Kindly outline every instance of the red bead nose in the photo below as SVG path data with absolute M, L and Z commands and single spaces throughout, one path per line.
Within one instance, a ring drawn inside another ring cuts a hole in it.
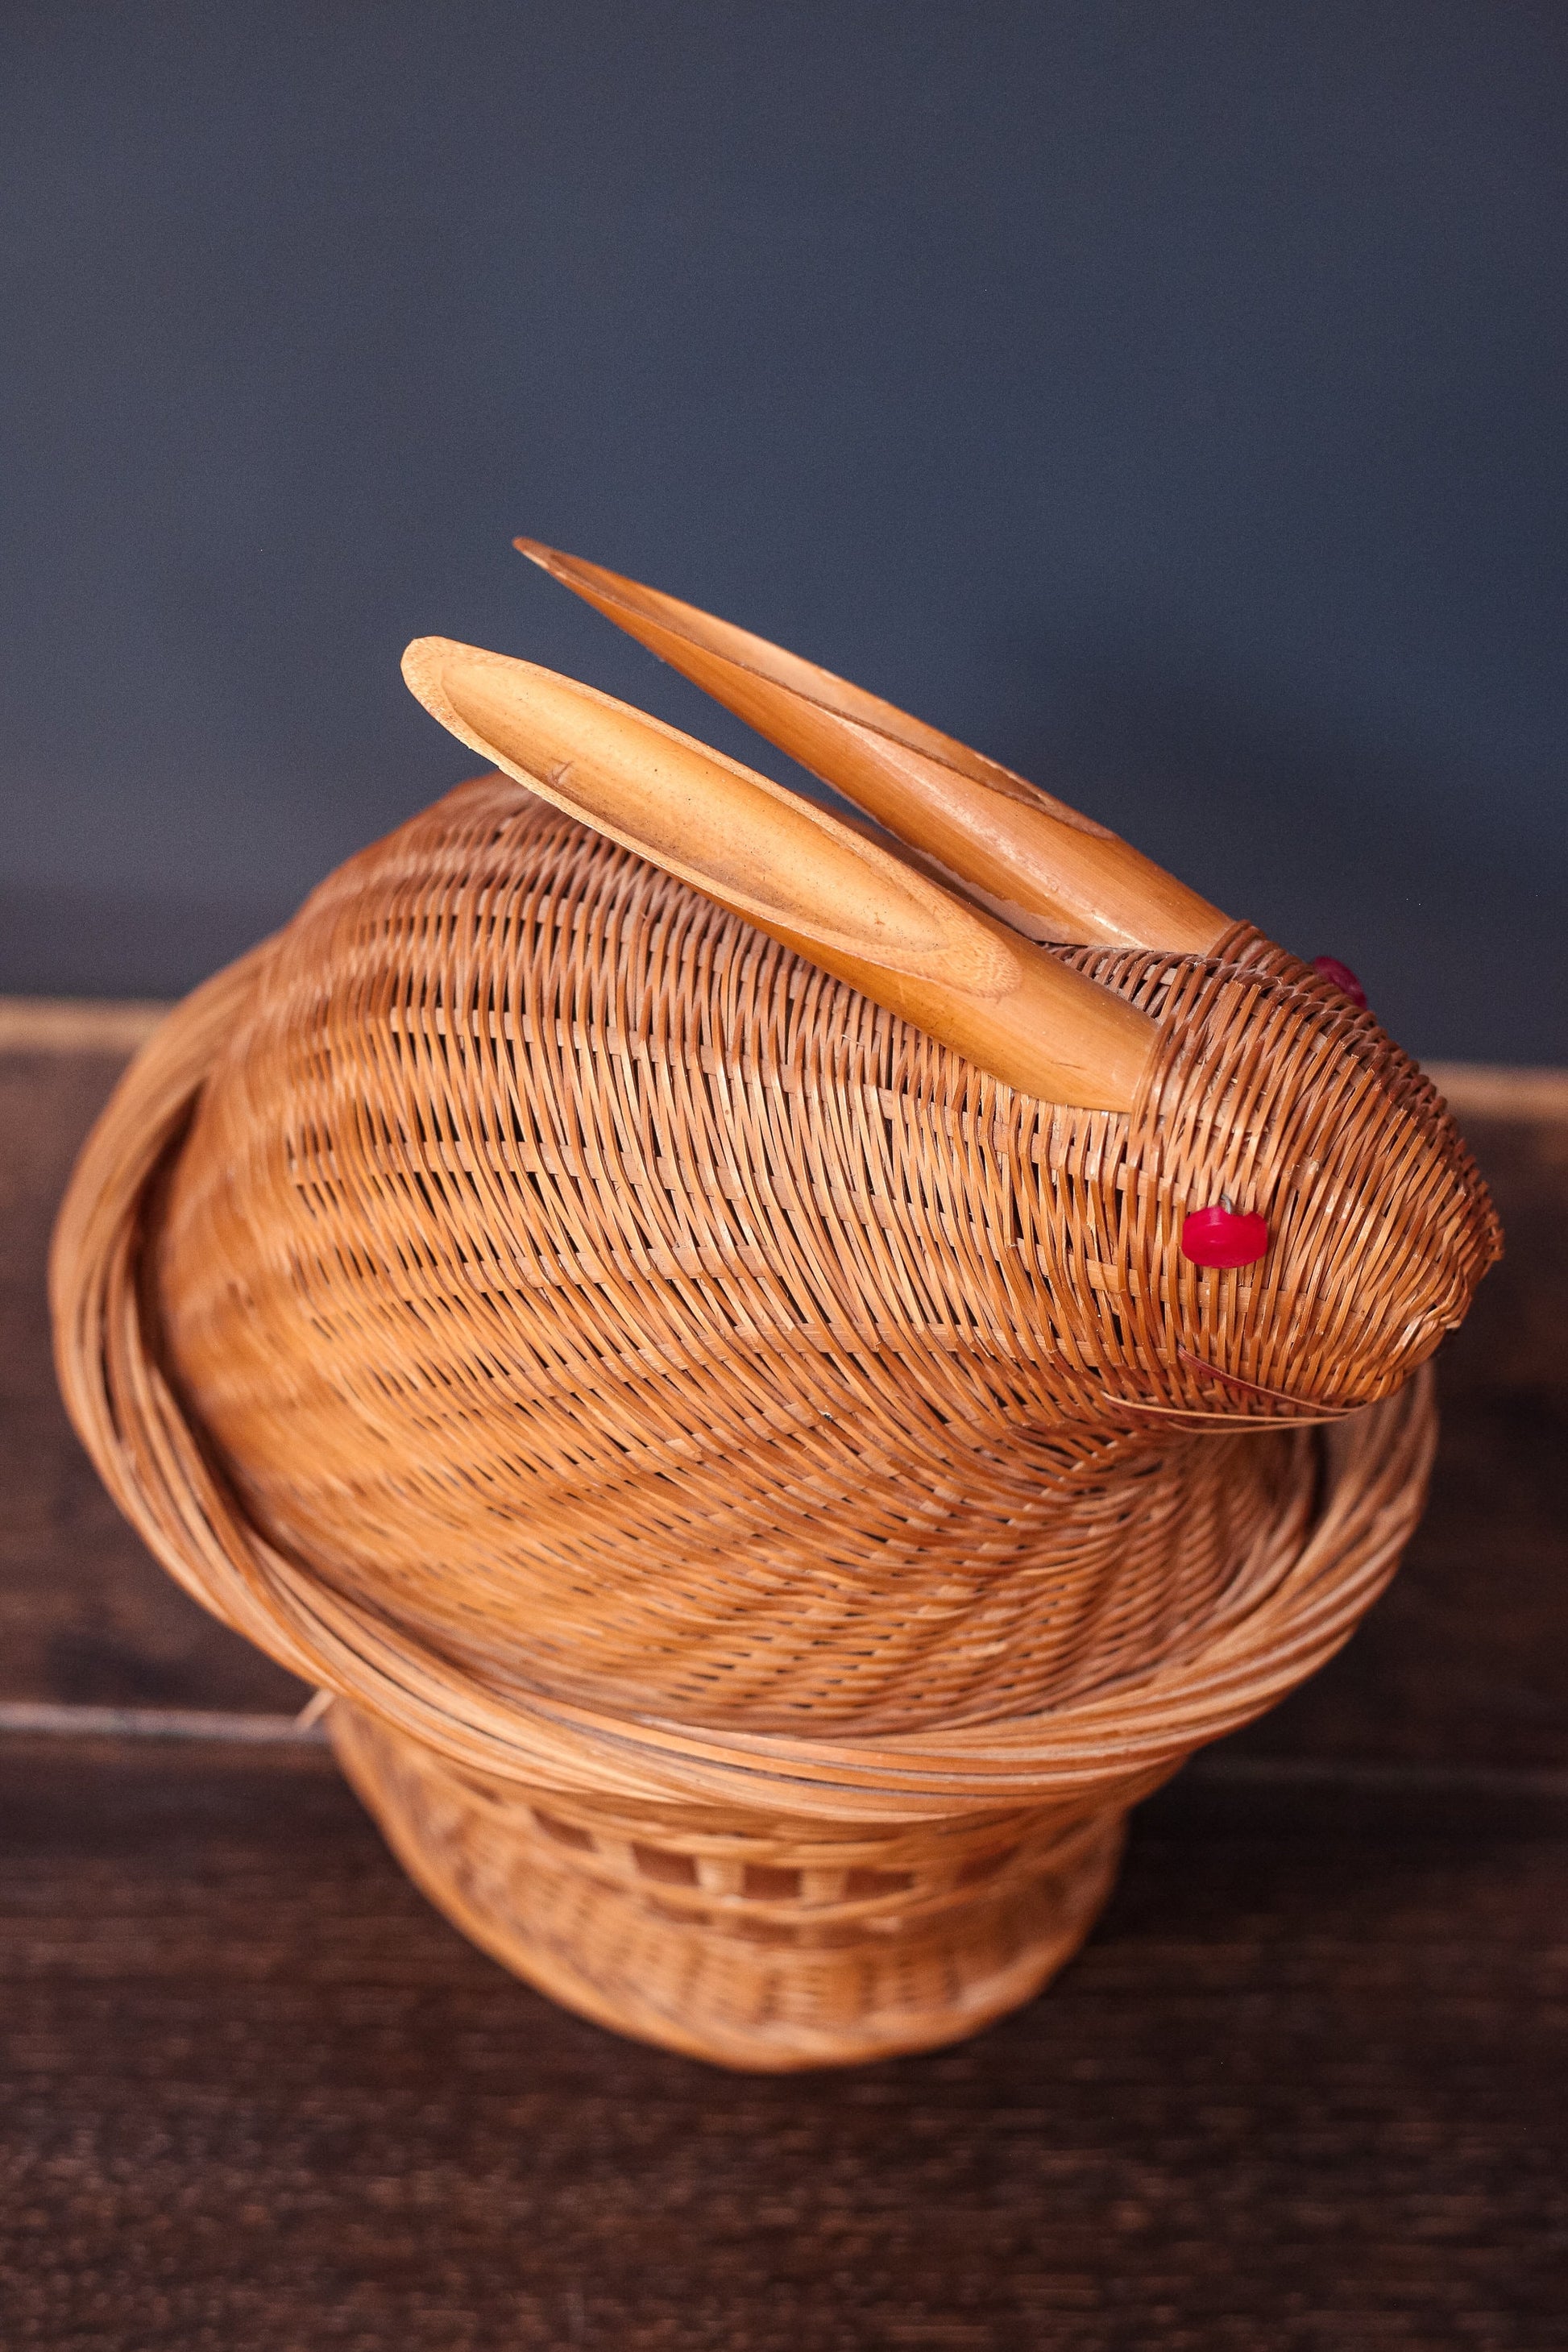
M 1312 968 L 1318 971 L 1360 1009 L 1366 1009 L 1367 1001 L 1364 990 L 1356 974 L 1344 963 L 1332 956 L 1320 955 L 1311 960 Z
M 1184 1222 L 1179 1242 L 1182 1254 L 1192 1263 L 1208 1268 L 1233 1269 L 1253 1264 L 1266 1255 L 1269 1238 L 1267 1220 L 1258 1213 L 1235 1212 L 1220 1204 L 1190 1213 Z

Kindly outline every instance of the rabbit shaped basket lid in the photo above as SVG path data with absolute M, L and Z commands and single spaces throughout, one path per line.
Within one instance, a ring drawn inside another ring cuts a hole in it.
M 1500 1240 L 1487 1193 L 1433 1087 L 1342 988 L 1217 910 L 1099 826 L 965 747 L 767 643 L 598 568 L 530 545 L 534 558 L 867 811 L 860 828 L 589 688 L 500 656 L 427 638 L 405 658 L 415 693 L 492 769 L 340 868 L 284 930 L 184 1006 L 132 1074 L 85 1156 L 56 1242 L 61 1369 L 79 1426 L 175 1570 L 290 1664 L 347 1688 L 365 1657 L 392 1655 L 424 1733 L 494 1765 L 518 1717 L 640 1725 L 638 1738 L 738 1743 L 959 1738 L 1166 1675 L 1258 1614 L 1321 1507 L 1322 1428 L 1350 1416 L 1374 1494 L 1390 1465 L 1418 1485 L 1424 1444 L 1398 1392 L 1461 1316 Z M 1348 1631 L 1349 1607 L 1279 1637 L 1279 1659 L 1187 1723 L 1186 1745 L 1262 1705 Z M 114 1433 L 140 1414 L 139 1468 Z

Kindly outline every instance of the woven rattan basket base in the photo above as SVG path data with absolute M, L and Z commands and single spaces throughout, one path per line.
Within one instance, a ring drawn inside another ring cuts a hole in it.
M 463 1770 L 359 1711 L 339 1704 L 331 1717 L 338 1759 L 410 1876 L 466 1936 L 525 1980 L 599 2024 L 691 2055 L 746 2071 L 784 2071 L 849 2063 L 932 2048 L 963 2038 L 1033 1997 L 1079 1949 L 1111 1891 L 1125 1834 L 1126 1809 L 1075 1802 L 936 1822 L 843 1825 L 707 1808 L 569 1800 Z
M 1037 1993 L 1082 1945 L 1113 1887 L 1130 1808 L 1177 1768 L 1232 1672 L 1226 1654 L 1256 1628 L 1260 1612 L 1172 1676 L 1163 1735 L 1153 1747 L 1138 1734 L 1148 1692 L 1136 1685 L 1095 1704 L 1103 1726 L 1084 1747 L 1088 1708 L 920 1741 L 832 1751 L 811 1743 L 763 1742 L 746 1757 L 752 1805 L 617 1791 L 560 1750 L 566 1771 L 548 1781 L 490 1772 L 341 1699 L 329 1718 L 341 1764 L 411 1876 L 462 1932 L 527 1981 L 599 2024 L 738 2070 L 783 2071 L 863 2062 L 960 2041 Z M 1279 1611 L 1279 1682 L 1296 1680 L 1294 1649 L 1364 1575 L 1382 1582 L 1419 1507 L 1434 1423 L 1429 1379 L 1331 1438 L 1316 1507 L 1268 1609 Z M 799 1777 L 837 1762 L 886 1781 L 886 1796 Z
M 1126 1811 L 1198 1748 L 1261 1713 L 1333 1654 L 1387 1582 L 1421 1508 L 1436 1426 L 1429 1367 L 1395 1395 L 1292 1440 L 1295 1478 L 1217 1601 L 1117 1679 L 1002 1717 L 865 1732 L 807 1725 L 791 1734 L 647 1711 L 604 1709 L 547 1687 L 521 1694 L 465 1667 L 385 1607 L 339 1590 L 302 1549 L 281 1547 L 250 1514 L 221 1448 L 174 1380 L 145 1244 L 158 1231 L 161 1192 L 222 1037 L 248 1001 L 248 964 L 212 981 L 160 1031 L 129 1073 L 86 1146 L 57 1226 L 51 1273 L 58 1365 L 71 1417 L 111 1494 L 159 1559 L 189 1593 L 298 1675 L 333 1693 L 339 1753 L 403 1860 L 427 1892 L 472 1938 L 566 2003 L 631 2034 L 737 2067 L 773 2069 L 850 2062 L 955 2041 L 1029 1997 L 1079 1946 L 1110 1889 Z

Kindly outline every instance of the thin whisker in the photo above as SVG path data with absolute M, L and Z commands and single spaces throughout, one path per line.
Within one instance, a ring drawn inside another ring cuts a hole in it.
M 1352 1408 L 1334 1408 L 1316 1412 L 1270 1416 L 1266 1419 L 1253 1414 L 1206 1410 L 1203 1408 L 1161 1404 L 1149 1401 L 1117 1395 L 1102 1389 L 1099 1392 L 1102 1399 L 1117 1408 L 1151 1412 L 1180 1420 L 1257 1430 L 1316 1425 L 1342 1418 Z

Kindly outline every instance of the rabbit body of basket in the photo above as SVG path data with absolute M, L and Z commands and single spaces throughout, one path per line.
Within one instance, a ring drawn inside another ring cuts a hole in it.
M 1458 1318 L 1497 1243 L 1486 1195 L 1430 1087 L 1373 1024 L 1252 933 L 1217 958 L 1067 950 L 1161 1023 L 1162 1056 L 1132 1116 L 1051 1107 L 1014 1091 L 672 877 L 497 776 L 468 783 L 336 873 L 257 960 L 249 1006 L 209 1076 L 161 1197 L 155 1280 L 172 1370 L 258 1528 L 357 1604 L 395 1620 L 488 1688 L 744 1730 L 904 1729 L 1016 1716 L 1178 1653 L 1267 1573 L 1310 1504 L 1308 1422 L 1389 1395 Z M 1275 1241 L 1262 1267 L 1204 1274 L 1176 1249 L 1182 1213 L 1222 1195 L 1267 1213 Z

